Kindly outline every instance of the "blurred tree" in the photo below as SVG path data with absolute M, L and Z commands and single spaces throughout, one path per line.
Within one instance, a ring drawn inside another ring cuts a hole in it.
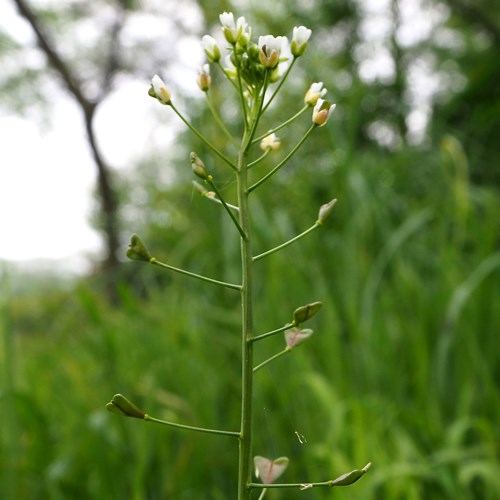
M 432 132 L 437 138 L 446 133 L 452 133 L 461 141 L 467 153 L 471 167 L 471 174 L 473 181 L 486 184 L 491 182 L 500 187 L 500 149 L 498 143 L 498 131 L 500 127 L 500 66 L 497 61 L 500 50 L 500 6 L 498 2 L 459 0 L 444 0 L 443 4 L 447 6 L 450 13 L 447 24 L 448 36 L 453 41 L 448 48 L 436 47 L 436 52 L 439 56 L 441 67 L 446 71 L 458 72 L 462 79 L 462 87 L 451 93 L 446 89 L 442 89 L 435 110 Z
M 118 174 L 105 158 L 102 142 L 96 136 L 96 112 L 115 89 L 118 82 L 123 83 L 125 79 L 138 78 L 147 82 L 155 72 L 170 65 L 175 54 L 180 52 L 177 47 L 194 28 L 199 17 L 193 2 L 185 2 L 182 11 L 171 9 L 173 2 L 165 2 L 162 6 L 141 3 L 141 7 L 133 0 L 116 0 L 112 2 L 90 2 L 81 1 L 31 5 L 27 0 L 13 0 L 19 14 L 27 23 L 31 29 L 37 50 L 44 54 L 46 63 L 41 65 L 28 56 L 33 54 L 34 48 L 31 43 L 20 43 L 6 32 L 2 32 L 2 49 L 0 54 L 7 69 L 1 77 L 2 104 L 32 117 L 41 106 L 50 114 L 50 106 L 54 101 L 54 72 L 59 83 L 72 98 L 81 111 L 87 140 L 97 172 L 98 225 L 104 236 L 105 246 L 102 267 L 107 269 L 114 268 L 118 263 L 118 253 L 123 244 L 121 236 L 121 203 L 118 186 Z M 19 66 L 18 61 L 27 61 Z

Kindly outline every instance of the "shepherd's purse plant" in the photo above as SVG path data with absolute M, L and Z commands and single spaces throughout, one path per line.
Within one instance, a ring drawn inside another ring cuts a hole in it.
M 322 302 L 312 301 L 291 311 L 289 322 L 271 331 L 260 332 L 255 329 L 254 305 L 257 299 L 254 294 L 255 283 L 254 270 L 261 260 L 308 235 L 325 224 L 337 200 L 333 199 L 319 207 L 317 218 L 311 226 L 291 239 L 259 254 L 254 254 L 253 233 L 251 218 L 251 198 L 258 195 L 259 188 L 281 170 L 299 150 L 306 140 L 327 123 L 335 108 L 325 97 L 327 91 L 322 82 L 311 83 L 304 95 L 302 107 L 283 123 L 264 129 L 262 122 L 267 110 L 281 90 L 298 59 L 305 53 L 312 31 L 304 26 L 294 27 L 291 42 L 284 36 L 260 35 L 256 44 L 252 39 L 252 29 L 243 16 L 236 19 L 232 13 L 225 12 L 219 16 L 226 45 L 222 48 L 212 36 L 204 35 L 202 45 L 209 62 L 200 69 L 197 82 L 209 101 L 209 106 L 214 118 L 213 122 L 228 139 L 227 151 L 214 146 L 199 130 L 195 128 L 174 104 L 174 100 L 164 81 L 156 74 L 152 79 L 149 95 L 176 114 L 186 125 L 214 154 L 218 162 L 217 171 L 224 169 L 236 178 L 236 200 L 225 199 L 215 175 L 195 152 L 191 153 L 190 158 L 193 173 L 199 180 L 193 181 L 195 188 L 206 200 L 220 205 L 232 222 L 235 238 L 239 238 L 241 261 L 241 279 L 234 283 L 194 273 L 157 260 L 137 235 L 132 235 L 127 255 L 130 259 L 144 262 L 206 282 L 208 286 L 226 287 L 241 297 L 241 418 L 239 428 L 232 430 L 205 428 L 161 420 L 140 409 L 123 395 L 117 393 L 107 405 L 107 409 L 118 414 L 190 431 L 214 434 L 234 440 L 238 447 L 238 484 L 235 496 L 238 500 L 263 499 L 270 488 L 294 488 L 300 490 L 322 487 L 347 486 L 358 480 L 370 468 L 370 463 L 363 467 L 321 482 L 311 482 L 304 478 L 288 483 L 275 482 L 286 469 L 289 461 L 288 457 L 270 458 L 261 456 L 253 448 L 253 402 L 254 374 L 261 369 L 273 369 L 269 365 L 277 358 L 293 350 L 312 336 L 313 330 L 302 326 L 321 309 Z M 210 73 L 211 67 L 221 71 L 239 101 L 241 137 L 234 137 L 209 100 L 212 83 Z M 292 122 L 305 118 L 309 124 L 301 139 L 271 168 L 262 176 L 257 177 L 252 168 L 281 147 L 281 139 L 275 134 L 282 133 Z M 279 333 L 284 334 L 284 349 L 257 365 L 254 360 L 254 346 Z M 237 145 L 237 154 L 230 154 L 231 146 Z

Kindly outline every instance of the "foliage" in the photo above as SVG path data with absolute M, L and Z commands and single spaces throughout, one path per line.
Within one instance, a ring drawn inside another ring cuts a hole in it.
M 264 249 L 305 229 L 317 212 L 312 210 L 332 187 L 339 199 L 329 232 L 313 234 L 300 252 L 292 246 L 261 266 L 266 299 L 257 308 L 262 331 L 287 320 L 277 313 L 283 297 L 298 306 L 317 294 L 324 302 L 313 346 L 277 361 L 270 372 L 261 371 L 256 406 L 257 444 L 269 455 L 285 454 L 291 458 L 290 470 L 318 479 L 370 457 L 377 466 L 345 499 L 497 499 L 500 494 L 499 465 L 498 330 L 500 199 L 493 170 L 498 165 L 493 124 L 498 120 L 494 83 L 492 58 L 494 44 L 481 51 L 466 43 L 462 59 L 455 50 L 444 51 L 430 38 L 417 49 L 429 50 L 457 82 L 463 74 L 470 85 L 461 94 L 444 87 L 427 139 L 417 148 L 404 145 L 392 151 L 374 146 L 366 130 L 390 90 L 359 79 L 355 54 L 360 19 L 353 2 L 339 2 L 340 13 L 325 1 L 309 11 L 299 2 L 287 2 L 284 10 L 277 1 L 257 17 L 264 24 L 282 26 L 283 17 L 299 11 L 301 22 L 339 35 L 343 41 L 337 53 L 328 44 L 313 65 L 321 71 L 326 85 L 338 91 L 337 111 L 324 140 L 317 139 L 303 161 L 312 173 L 302 177 L 293 163 L 278 179 L 278 187 L 265 193 L 270 202 L 257 206 L 258 244 Z M 68 293 L 10 297 L 4 302 L 1 328 L 3 336 L 2 431 L 0 444 L 1 498 L 195 498 L 226 499 L 234 492 L 235 451 L 209 436 L 190 436 L 115 419 L 101 407 L 118 388 L 163 418 L 199 424 L 237 422 L 239 375 L 230 368 L 239 352 L 239 341 L 224 334 L 237 325 L 238 305 L 231 294 L 180 278 L 171 280 L 124 263 L 125 274 L 116 276 L 119 302 L 108 304 L 96 277 L 87 278 Z M 142 232 L 156 249 L 165 246 L 169 260 L 209 275 L 221 274 L 229 280 L 235 275 L 235 247 L 225 236 L 225 229 L 209 230 L 221 212 L 182 187 L 183 173 L 177 172 L 178 185 L 150 183 L 141 194 L 142 211 L 132 195 L 131 218 L 140 230 L 146 220 L 154 221 Z M 479 23 L 466 15 L 448 19 L 458 34 L 476 30 L 475 40 L 483 38 Z M 333 492 L 316 490 L 296 494 L 297 498 L 331 498 Z M 263 360 L 276 351 L 271 344 L 256 354 Z M 321 259 L 316 264 L 306 257 L 320 247 Z M 153 170 L 170 168 L 162 157 Z M 492 5 L 476 2 L 474 6 L 488 12 Z M 282 493 L 271 492 L 270 499 L 289 498 Z M 331 62 L 321 66 L 319 60 L 326 54 Z M 199 125 L 207 116 L 193 113 Z M 275 208 L 292 205 L 290 213 Z M 456 139 L 447 135 L 452 124 Z

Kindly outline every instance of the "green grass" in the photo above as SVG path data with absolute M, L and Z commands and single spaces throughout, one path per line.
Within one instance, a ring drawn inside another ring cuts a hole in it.
M 362 481 L 347 489 L 269 492 L 270 499 L 488 499 L 500 498 L 499 451 L 500 308 L 499 195 L 493 190 L 469 186 L 460 170 L 432 155 L 429 160 L 401 155 L 390 158 L 358 155 L 355 162 L 337 168 L 332 189 L 340 201 L 324 229 L 258 264 L 257 334 L 287 323 L 295 306 L 321 299 L 325 305 L 310 325 L 316 332 L 306 344 L 256 373 L 255 453 L 272 457 L 286 455 L 292 461 L 283 479 L 301 482 L 326 480 L 371 461 L 374 466 Z M 239 307 L 237 293 L 169 274 L 165 286 L 154 277 L 160 271 L 135 263 L 126 263 L 134 278 L 126 285 L 117 280 L 119 303 L 110 306 L 94 280 L 81 282 L 68 293 L 13 296 L 4 301 L 1 392 L 2 430 L 0 445 L 0 498 L 231 499 L 236 488 L 237 446 L 233 439 L 194 434 L 118 417 L 103 409 L 113 394 L 121 391 L 151 415 L 188 424 L 237 430 L 239 422 Z M 254 206 L 260 252 L 310 226 L 317 214 L 317 198 L 330 191 L 331 173 L 319 172 L 306 188 L 263 191 L 265 202 Z M 234 277 L 236 249 L 224 229 L 205 230 L 208 224 L 218 224 L 217 209 L 196 199 L 187 208 L 188 212 L 205 211 L 193 224 L 200 228 L 195 237 L 204 246 L 193 249 L 186 240 L 170 253 L 171 263 L 227 280 Z M 257 344 L 257 362 L 283 348 L 283 338 L 278 336 Z M 300 444 L 295 431 L 308 441 Z M 221 270 L 221 255 L 228 260 Z

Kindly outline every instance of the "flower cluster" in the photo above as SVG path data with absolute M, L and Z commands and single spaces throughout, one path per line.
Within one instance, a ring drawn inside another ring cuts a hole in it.
M 223 71 L 226 77 L 236 83 L 247 98 L 256 99 L 264 93 L 268 84 L 285 79 L 295 60 L 305 54 L 312 31 L 304 26 L 294 27 L 291 41 L 285 36 L 264 35 L 259 37 L 257 43 L 252 41 L 252 29 L 244 17 L 235 18 L 232 12 L 224 12 L 219 17 L 223 36 L 228 45 L 228 53 L 224 58 L 224 68 L 221 64 L 223 50 L 215 38 L 209 35 L 203 35 L 201 43 L 209 63 L 218 65 Z M 316 82 L 311 85 L 305 94 L 304 99 L 306 107 L 313 107 L 312 121 L 314 125 L 321 127 L 327 123 L 329 117 L 336 106 L 323 98 L 327 91 L 322 82 Z M 171 95 L 166 85 L 159 76 L 155 75 L 152 80 L 149 94 L 162 104 L 172 106 Z M 198 71 L 197 84 L 203 92 L 208 93 L 211 87 L 210 64 L 204 64 Z M 265 142 L 260 147 L 276 149 L 279 145 Z

